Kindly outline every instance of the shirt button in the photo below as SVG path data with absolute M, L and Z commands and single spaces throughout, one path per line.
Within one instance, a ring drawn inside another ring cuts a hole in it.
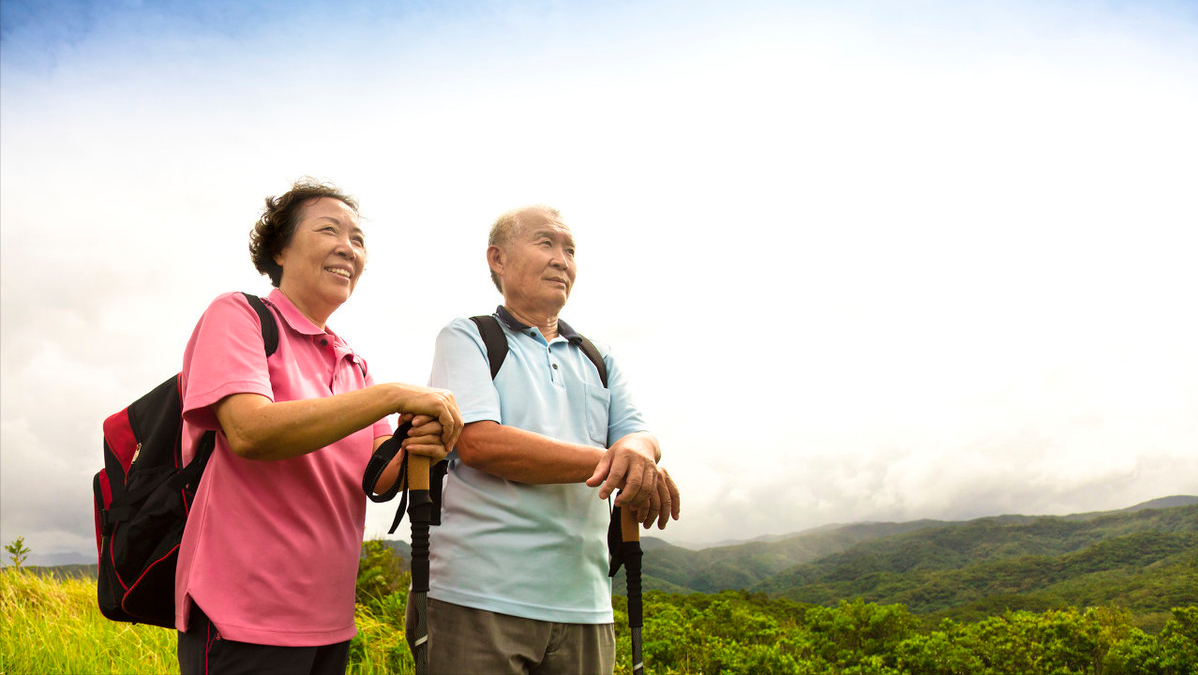
M 321 339 L 320 343 L 322 346 L 326 346 L 329 344 L 328 343 L 327 339 Z
M 558 364 L 554 363 L 553 365 L 552 363 L 552 368 L 555 370 L 559 369 L 558 368 Z

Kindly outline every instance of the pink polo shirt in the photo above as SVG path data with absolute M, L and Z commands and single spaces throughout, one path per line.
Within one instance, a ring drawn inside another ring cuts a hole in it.
M 279 322 L 279 348 L 267 360 L 257 315 L 240 292 L 219 296 L 201 317 L 186 348 L 182 373 L 185 460 L 191 460 L 197 438 L 207 429 L 217 430 L 216 445 L 199 487 L 182 539 L 176 581 L 176 628 L 186 630 L 191 601 L 199 605 L 226 639 L 278 646 L 318 646 L 353 638 L 355 582 L 364 530 L 366 500 L 360 484 L 375 438 L 393 433 L 385 419 L 317 451 L 282 461 L 245 460 L 232 453 L 211 407 L 230 394 L 257 393 L 277 402 L 324 397 L 363 388 L 373 383 L 363 372 L 365 364 L 335 333 L 317 328 L 277 288 L 265 299 Z

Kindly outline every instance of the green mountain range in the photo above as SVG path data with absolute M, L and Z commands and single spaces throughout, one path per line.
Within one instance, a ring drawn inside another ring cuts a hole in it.
M 901 523 L 866 523 L 826 527 L 774 539 L 692 551 L 652 538 L 644 538 L 644 588 L 675 593 L 712 593 L 735 588 L 806 603 L 833 606 L 842 599 L 860 598 L 881 604 L 903 603 L 915 614 L 964 618 L 989 615 L 1007 608 L 1039 610 L 1067 606 L 1118 605 L 1142 614 L 1164 614 L 1171 607 L 1198 604 L 1198 497 L 1180 496 L 1155 500 L 1119 511 L 1055 516 L 1001 516 L 958 522 L 924 520 Z M 624 593 L 622 579 L 617 577 L 614 593 Z

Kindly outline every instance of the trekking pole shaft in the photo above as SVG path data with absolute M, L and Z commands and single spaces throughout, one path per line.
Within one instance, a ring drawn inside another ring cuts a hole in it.
M 429 458 L 410 454 L 407 458 L 408 464 L 409 498 L 409 519 L 411 527 L 412 556 L 411 561 L 412 586 L 410 598 L 415 610 L 413 659 L 416 675 L 426 675 L 428 671 L 428 645 L 427 596 L 429 581 L 429 526 L 431 503 L 429 496 Z
M 641 578 L 640 524 L 635 518 L 628 507 L 622 507 L 620 526 L 625 558 L 624 565 L 627 586 L 628 612 L 633 668 L 634 675 L 640 675 L 643 671 L 642 642 L 641 630 L 643 623 L 643 612 Z

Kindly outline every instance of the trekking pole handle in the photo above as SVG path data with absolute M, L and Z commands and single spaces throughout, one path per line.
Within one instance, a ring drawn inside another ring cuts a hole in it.
M 429 473 L 430 465 L 430 459 L 425 456 L 409 454 L 407 458 L 408 464 L 408 481 L 410 490 L 428 490 L 430 483 Z
M 635 518 L 630 508 L 626 506 L 620 508 L 621 514 L 621 538 L 623 542 L 639 542 L 640 534 L 640 524 Z

